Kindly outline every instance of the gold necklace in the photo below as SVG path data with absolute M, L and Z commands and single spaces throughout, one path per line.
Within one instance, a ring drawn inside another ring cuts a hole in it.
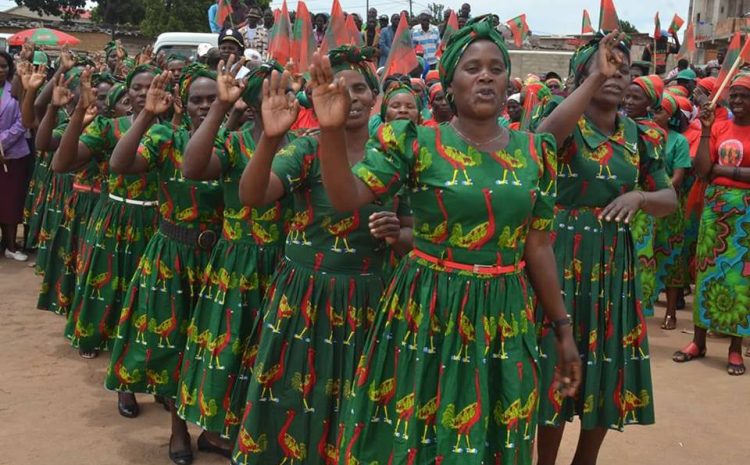
M 499 134 L 483 142 L 479 143 L 475 141 L 467 136 L 461 131 L 456 127 L 455 122 L 452 121 L 450 124 L 452 128 L 456 131 L 461 138 L 470 143 L 474 146 L 483 146 L 492 142 L 493 142 L 501 137 L 506 133 L 501 129 Z

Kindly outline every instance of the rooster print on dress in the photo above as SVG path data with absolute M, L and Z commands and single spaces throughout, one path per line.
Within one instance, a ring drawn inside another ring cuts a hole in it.
M 556 150 L 552 137 L 511 131 L 508 146 L 491 154 L 472 148 L 447 123 L 435 128 L 418 127 L 406 122 L 396 122 L 383 126 L 369 144 L 365 159 L 352 170 L 382 200 L 405 190 L 414 216 L 415 249 L 438 260 L 437 264 L 413 254 L 404 257 L 375 312 L 375 323 L 362 355 L 352 390 L 342 407 L 348 414 L 338 450 L 344 461 L 405 465 L 422 463 L 459 464 L 531 464 L 532 437 L 535 430 L 538 381 L 535 321 L 530 286 L 521 265 L 527 235 L 533 230 L 545 233 L 551 230 L 556 189 Z M 478 266 L 466 271 L 451 271 L 440 265 L 440 259 Z M 481 273 L 483 266 L 508 268 L 502 275 Z
M 563 296 L 573 324 L 573 331 L 584 366 L 584 377 L 579 394 L 574 398 L 563 398 L 553 387 L 554 368 L 557 361 L 554 332 L 541 325 L 541 390 L 539 420 L 544 425 L 557 426 L 579 415 L 583 427 L 589 429 L 598 427 L 620 429 L 629 424 L 651 424 L 654 420 L 649 352 L 637 258 L 634 251 L 635 223 L 629 224 L 601 221 L 597 218 L 602 209 L 620 195 L 638 189 L 651 192 L 671 186 L 663 164 L 663 132 L 655 130 L 651 124 L 640 124 L 619 115 L 614 133 L 607 136 L 583 116 L 573 133 L 560 150 L 561 174 L 558 180 L 555 225 L 552 235 Z M 636 392 L 641 401 L 633 403 L 625 417 L 619 399 L 627 397 Z M 537 310 L 541 321 L 542 310 Z

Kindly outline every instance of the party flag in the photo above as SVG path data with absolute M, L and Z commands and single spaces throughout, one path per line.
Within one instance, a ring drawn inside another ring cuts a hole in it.
M 654 33 L 654 40 L 659 40 L 661 37 L 661 28 L 660 24 L 659 13 L 657 12 L 654 19 L 655 26 Z
M 390 52 L 384 68 L 384 72 L 382 76 L 384 78 L 396 73 L 407 74 L 411 73 L 418 65 L 417 56 L 412 43 L 408 19 L 402 11 L 398 27 L 395 33 Z
M 218 6 L 215 17 L 215 23 L 221 28 L 223 28 L 224 23 L 228 17 L 231 22 L 231 14 L 233 13 L 233 9 L 231 5 L 231 0 L 218 0 L 217 2 Z
M 354 21 L 354 16 L 351 14 L 349 14 L 346 19 L 345 23 L 348 35 L 348 39 L 347 44 L 358 46 L 362 46 L 363 44 L 362 36 Z
M 312 58 L 316 48 L 316 44 L 309 11 L 304 1 L 299 1 L 292 34 L 293 40 L 292 53 L 296 72 L 303 73 L 307 71 L 312 62 Z
M 445 48 L 450 37 L 454 35 L 459 29 L 457 15 L 452 9 L 444 31 L 440 46 L 436 54 L 439 58 L 441 56 Z
M 685 31 L 683 41 L 679 52 L 677 56 L 678 59 L 687 57 L 689 60 L 693 56 L 697 49 L 695 38 L 694 27 L 693 23 L 689 23 Z
M 330 18 L 325 36 L 320 46 L 320 54 L 326 54 L 330 50 L 340 46 L 345 45 L 350 43 L 350 39 L 346 24 L 346 19 L 341 6 L 339 0 L 333 0 L 333 3 Z
M 513 35 L 514 41 L 516 47 L 521 47 L 524 39 L 527 35 L 529 31 L 529 27 L 526 21 L 526 14 L 522 14 L 512 19 L 507 21 L 506 23 L 510 28 Z
M 619 20 L 613 0 L 601 0 L 600 7 L 599 30 L 609 32 L 618 29 L 619 31 Z
M 668 32 L 673 34 L 678 32 L 684 23 L 684 21 L 676 12 L 669 27 Z
M 292 58 L 292 46 L 290 34 L 291 26 L 286 0 L 284 0 L 277 20 L 272 27 L 270 32 L 268 52 L 270 57 L 275 60 L 283 66 Z
M 741 32 L 735 32 L 730 43 L 717 79 L 715 88 L 710 97 L 713 103 L 716 99 L 724 99 L 727 97 L 729 85 L 728 84 L 742 64 L 750 62 L 750 40 L 746 40 L 744 46 L 741 46 Z
M 581 31 L 581 35 L 588 34 L 594 34 L 595 32 L 592 25 L 589 13 L 585 8 L 583 12 Z

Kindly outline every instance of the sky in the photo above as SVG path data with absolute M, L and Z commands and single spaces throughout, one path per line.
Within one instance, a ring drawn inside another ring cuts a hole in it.
M 599 0 L 518 0 L 511 2 L 504 0 L 468 0 L 472 7 L 472 15 L 491 13 L 498 14 L 503 21 L 525 13 L 530 29 L 536 34 L 572 34 L 580 32 L 582 9 L 588 9 L 595 28 L 598 23 Z M 689 0 L 614 0 L 620 18 L 630 21 L 642 32 L 653 32 L 653 15 L 659 10 L 662 28 L 667 28 L 674 13 L 678 13 L 683 19 L 687 19 Z M 370 6 L 377 8 L 380 14 L 391 14 L 408 8 L 409 0 L 370 0 Z M 340 0 L 344 10 L 359 13 L 365 15 L 367 0 Z M 330 11 L 332 0 L 306 0 L 308 8 L 313 12 Z M 465 0 L 436 0 L 435 2 L 457 10 Z M 432 0 L 413 0 L 413 10 L 415 14 L 425 9 Z M 0 9 L 6 9 L 16 4 L 10 0 L 0 0 Z M 290 10 L 296 9 L 297 0 L 287 0 Z M 272 8 L 280 7 L 281 1 L 273 0 Z

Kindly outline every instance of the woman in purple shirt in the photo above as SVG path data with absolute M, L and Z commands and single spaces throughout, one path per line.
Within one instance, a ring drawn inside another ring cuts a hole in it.
M 28 257 L 22 252 L 17 250 L 16 241 L 17 226 L 22 220 L 24 201 L 28 183 L 30 166 L 24 158 L 31 154 L 24 136 L 26 131 L 21 122 L 21 115 L 18 101 L 11 94 L 11 83 L 15 69 L 12 57 L 7 52 L 0 52 L 0 161 L 3 165 L 0 169 L 0 225 L 2 231 L 2 239 L 6 257 L 21 261 L 26 261 Z

